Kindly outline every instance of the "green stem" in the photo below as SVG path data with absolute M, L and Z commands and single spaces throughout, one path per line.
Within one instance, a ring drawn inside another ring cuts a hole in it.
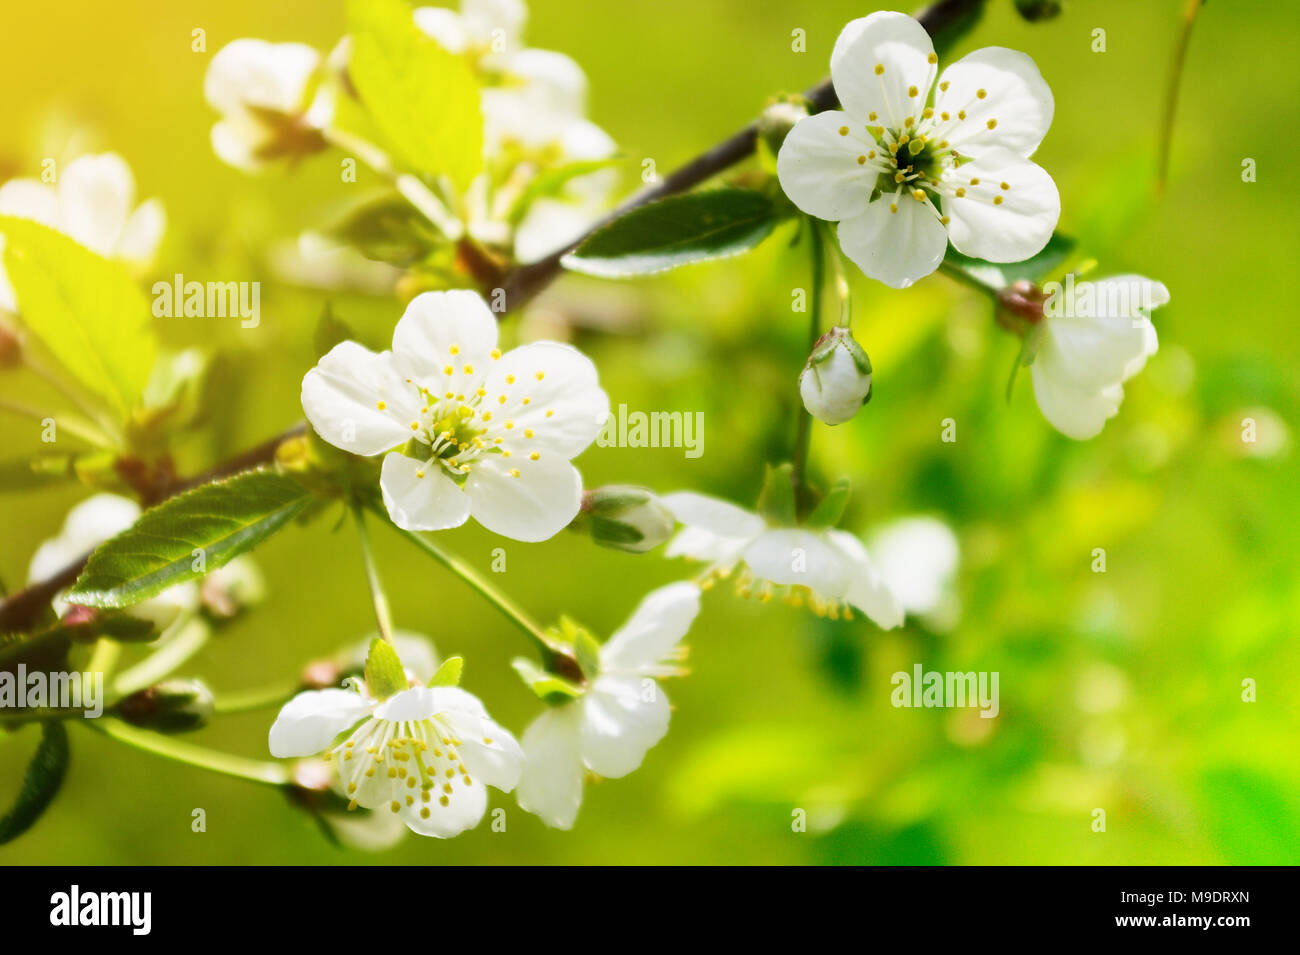
M 945 260 L 939 265 L 939 270 L 956 281 L 989 296 L 994 302 L 998 302 L 999 289 L 980 281 L 958 267 L 951 264 Z
M 75 418 L 47 413 L 32 407 L 5 399 L 0 399 L 0 409 L 16 415 L 28 417 L 42 422 L 49 418 L 54 421 L 56 429 L 65 430 L 96 447 L 103 448 L 111 448 L 115 446 L 111 439 L 88 422 L 83 424 Z
M 379 578 L 365 522 L 364 512 L 360 504 L 354 504 L 353 509 L 375 615 L 380 635 L 386 642 L 392 644 L 392 628 L 391 615 L 386 595 Z
M 529 618 L 522 610 L 471 567 L 460 559 L 442 550 L 431 542 L 415 533 L 394 526 L 397 531 L 424 552 L 460 578 L 483 597 L 520 629 L 548 661 L 557 652 L 538 625 Z
M 1168 175 L 1174 123 L 1180 84 L 1191 34 L 1198 13 L 1205 0 L 1188 0 L 1183 17 L 1183 24 L 1175 49 L 1166 92 L 1162 134 L 1159 140 L 1159 156 L 1155 189 L 1157 197 L 1163 194 Z
M 812 279 L 809 297 L 809 324 L 807 354 L 811 354 L 820 335 L 820 320 L 822 289 L 825 283 L 825 248 L 819 222 L 809 216 L 807 220 L 810 237 L 810 254 Z M 795 493 L 797 510 L 805 485 L 805 477 L 811 437 L 811 415 L 807 413 L 800 400 L 797 407 L 797 420 L 792 462 L 791 478 Z
M 278 787 L 289 786 L 290 778 L 287 766 L 248 759 L 208 749 L 135 727 L 115 719 L 103 717 L 98 719 L 85 721 L 87 726 L 117 741 L 149 753 L 181 763 L 229 776 Z

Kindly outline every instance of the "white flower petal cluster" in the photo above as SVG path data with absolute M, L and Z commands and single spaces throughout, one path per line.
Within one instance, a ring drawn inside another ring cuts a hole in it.
M 0 186 L 0 214 L 33 220 L 65 234 L 100 256 L 124 262 L 133 271 L 145 271 L 152 263 L 165 230 L 166 218 L 161 201 L 152 198 L 136 206 L 136 182 L 126 161 L 113 152 L 78 157 L 56 172 L 56 181 L 52 185 L 30 178 L 16 178 Z M 0 263 L 0 310 L 18 311 L 12 287 Z
M 298 694 L 283 707 L 269 733 L 269 751 L 278 758 L 322 755 L 335 761 L 342 790 L 354 806 L 392 811 L 415 833 L 446 839 L 477 825 L 487 809 L 487 785 L 508 792 L 516 786 L 524 759 L 518 743 L 511 734 L 492 720 L 478 698 L 457 687 L 415 686 L 380 701 L 354 689 L 311 690 Z M 350 728 L 345 739 L 333 746 L 334 740 Z
M 625 624 L 600 648 L 599 671 L 577 699 L 551 708 L 527 727 L 522 740 L 525 763 L 518 794 L 519 805 L 551 826 L 564 829 L 572 828 L 582 801 L 584 775 L 589 771 L 608 778 L 624 777 L 639 767 L 645 756 L 666 734 L 672 709 L 656 678 L 675 674 L 676 669 L 667 663 L 695 620 L 700 607 L 700 588 L 692 583 L 678 582 L 649 593 Z
M 569 345 L 538 341 L 503 353 L 497 346 L 497 320 L 476 292 L 425 292 L 410 302 L 394 330 L 392 350 L 377 354 L 352 341 L 336 345 L 303 379 L 301 397 L 305 414 L 319 435 L 338 448 L 363 456 L 384 455 L 380 485 L 389 516 L 407 530 L 437 530 L 460 526 L 471 516 L 491 531 L 522 541 L 544 541 L 572 522 L 581 505 L 582 479 L 570 461 L 595 440 L 608 414 L 608 401 L 591 360 Z
M 1053 96 L 1030 56 L 996 46 L 975 51 L 939 73 L 931 38 L 916 20 L 901 13 L 878 12 L 845 25 L 831 56 L 831 76 L 841 107 L 802 119 L 788 134 L 778 154 L 778 178 L 787 195 L 802 211 L 821 219 L 839 222 L 838 239 L 843 250 L 868 276 L 900 289 L 933 272 L 943 260 L 949 240 L 962 253 L 994 262 L 1023 261 L 1043 249 L 1059 219 L 1060 199 L 1050 175 L 1029 159 L 1050 127 L 1054 109 Z
M 760 516 L 721 499 L 690 492 L 677 492 L 660 498 L 684 526 L 666 548 L 665 557 L 682 556 L 709 564 L 704 586 L 709 586 L 714 578 L 726 578 L 739 568 L 736 591 L 743 596 L 752 595 L 765 602 L 778 595 L 793 606 L 809 605 L 815 613 L 835 619 L 853 619 L 853 609 L 861 611 L 884 630 L 902 625 L 904 613 L 900 602 L 876 568 L 863 544 L 852 534 L 836 529 L 771 526 Z
M 1123 398 L 1123 383 L 1138 373 L 1157 350 L 1159 341 L 1148 312 L 1169 302 L 1169 292 L 1163 284 L 1137 275 L 1122 275 L 1091 282 L 1069 283 L 1063 299 L 1049 298 L 1039 331 L 1042 337 L 1030 368 L 1035 396 L 1041 412 L 1058 431 L 1073 439 L 1084 440 L 1098 435 L 1108 419 L 1116 415 Z
M 325 89 L 313 95 L 322 62 L 319 52 L 301 43 L 274 43 L 252 38 L 240 38 L 226 45 L 213 56 L 205 76 L 204 91 L 208 103 L 222 115 L 210 134 L 215 155 L 233 167 L 252 172 L 278 158 L 312 152 L 324 147 L 319 133 L 333 117 L 333 102 Z

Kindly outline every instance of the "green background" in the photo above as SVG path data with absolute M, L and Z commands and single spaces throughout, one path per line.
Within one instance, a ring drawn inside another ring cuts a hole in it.
M 785 606 L 764 607 L 715 588 L 689 639 L 691 675 L 666 687 L 675 707 L 670 733 L 633 776 L 589 786 L 575 831 L 553 832 L 494 790 L 493 805 L 507 807 L 507 833 L 477 829 L 445 843 L 412 836 L 380 855 L 336 850 L 279 794 L 169 763 L 72 726 L 73 763 L 62 795 L 33 831 L 0 850 L 2 863 L 1295 863 L 1300 842 L 1297 513 L 1293 423 L 1298 409 L 1296 194 L 1286 183 L 1299 116 L 1296 20 L 1271 3 L 1209 3 L 1193 35 L 1178 113 L 1171 183 L 1161 202 L 1152 200 L 1153 159 L 1182 0 L 1074 2 L 1056 22 L 1028 26 L 996 0 L 958 52 L 1000 44 L 1031 53 L 1056 95 L 1056 121 L 1037 156 L 1063 194 L 1062 226 L 1102 262 L 1098 274 L 1136 271 L 1165 282 L 1173 301 L 1154 316 L 1162 345 L 1100 437 L 1080 445 L 1056 434 L 1037 411 L 1026 375 L 1007 406 L 1002 389 L 1018 343 L 993 325 L 987 302 L 938 275 L 901 294 L 860 279 L 855 284 L 855 330 L 876 366 L 874 400 L 851 424 L 812 435 L 816 475 L 851 474 L 857 488 L 844 525 L 860 533 L 910 512 L 943 516 L 961 537 L 960 622 L 947 632 L 826 622 Z M 349 198 L 333 154 L 250 179 L 213 157 L 201 81 L 212 52 L 234 37 L 299 40 L 328 51 L 345 27 L 342 4 L 322 2 L 6 4 L 0 20 L 0 177 L 37 174 L 40 157 L 112 148 L 132 164 L 142 196 L 161 196 L 170 217 L 157 275 L 263 282 L 261 327 L 201 319 L 157 319 L 165 340 L 221 350 L 206 428 L 178 452 L 182 469 L 197 470 L 298 420 L 298 382 L 315 359 L 309 340 L 325 296 L 279 284 L 261 265 L 267 243 L 325 223 Z M 566 276 L 529 313 L 524 335 L 554 335 L 558 316 L 597 363 L 614 405 L 705 413 L 705 452 L 591 447 L 578 461 L 587 485 L 622 481 L 754 500 L 765 461 L 788 453 L 805 327 L 789 308 L 791 288 L 807 282 L 807 263 L 780 235 L 752 256 L 620 285 Z M 590 113 L 623 147 L 629 188 L 646 157 L 663 173 L 745 123 L 773 92 L 801 90 L 824 75 L 837 30 L 872 8 L 852 2 L 754 3 L 749 0 L 629 0 L 616 5 L 537 0 L 527 42 L 574 55 L 591 78 Z M 269 603 L 225 629 L 184 672 L 201 673 L 218 692 L 270 683 L 365 635 L 372 625 L 354 533 L 330 518 L 279 535 L 256 554 L 272 589 Z M 573 533 L 536 546 L 499 540 L 473 526 L 439 538 L 481 568 L 504 545 L 509 571 L 495 580 L 542 620 L 568 613 L 607 636 L 651 587 L 691 573 L 686 564 L 601 550 Z M 431 634 L 441 653 L 467 656 L 464 684 L 518 735 L 539 707 L 507 665 L 524 646 L 488 605 L 393 535 L 375 532 L 398 626 Z M 891 708 L 889 675 L 920 661 L 930 670 L 999 670 L 1002 714 Z M 20 586 L 31 554 L 83 492 L 70 489 L 0 496 L 0 578 Z M 190 737 L 203 744 L 263 759 L 270 712 L 232 716 Z M 374 344 L 384 342 L 401 303 L 341 296 L 336 309 Z M 0 738 L 0 800 L 10 800 L 37 735 L 30 730 Z M 36 429 L 11 416 L 0 419 L 5 459 L 39 447 Z M 35 384 L 0 376 L 0 394 L 34 401 Z M 1260 445 L 1242 444 L 1242 418 L 1259 421 Z M 208 54 L 190 52 L 192 28 L 207 29 Z M 957 419 L 957 443 L 939 442 L 941 419 Z M 193 808 L 207 810 L 207 833 L 189 831 Z M 792 832 L 793 808 L 808 810 L 809 832 Z M 807 53 L 791 52 L 792 29 L 807 30 Z M 1241 181 L 1243 158 L 1257 160 L 1258 182 Z M 1244 678 L 1258 681 L 1258 702 L 1240 700 Z M 1090 571 L 1095 547 L 1107 550 L 1106 574 Z M 1107 52 L 1091 52 L 1093 29 L 1106 29 Z M 1107 832 L 1092 832 L 1092 809 L 1106 809 Z

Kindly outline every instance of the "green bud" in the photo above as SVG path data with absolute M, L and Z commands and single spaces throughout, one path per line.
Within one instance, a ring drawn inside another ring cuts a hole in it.
M 872 382 L 872 369 L 868 356 L 846 327 L 835 326 L 818 340 L 799 379 L 800 392 L 805 408 L 812 416 L 829 425 L 841 424 L 851 419 L 870 398 Z
M 1015 0 L 1016 9 L 1025 20 L 1035 22 L 1054 18 L 1062 12 L 1063 5 L 1062 0 Z
M 775 172 L 775 159 L 783 143 L 786 136 L 796 123 L 809 115 L 807 104 L 801 97 L 787 97 L 772 100 L 759 116 L 758 123 L 758 140 L 760 148 L 760 157 L 769 172 Z
M 580 523 L 588 528 L 593 539 L 598 545 L 634 553 L 642 553 L 650 550 L 666 540 L 674 531 L 675 521 L 671 513 L 649 489 L 625 485 L 609 485 L 584 492 Z
M 213 711 L 214 701 L 212 692 L 202 681 L 191 679 L 170 679 L 136 692 L 119 701 L 109 712 L 133 725 L 163 733 L 179 733 L 198 729 L 206 725 Z

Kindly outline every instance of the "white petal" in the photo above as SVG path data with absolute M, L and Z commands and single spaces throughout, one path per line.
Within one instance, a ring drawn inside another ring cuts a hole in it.
M 1123 397 L 1122 385 L 1117 384 L 1098 390 L 1081 389 L 1071 383 L 1052 376 L 1036 362 L 1030 367 L 1034 393 L 1041 412 L 1058 431 L 1075 440 L 1087 440 L 1101 432 L 1106 421 L 1117 413 Z
M 308 84 L 320 61 L 319 53 L 307 45 L 296 43 L 271 43 L 257 39 L 244 38 L 233 41 L 214 54 L 205 76 L 204 92 L 209 104 L 222 113 L 235 113 L 250 105 L 286 113 L 294 113 L 303 107 Z
M 424 687 L 412 687 L 396 693 L 379 703 L 373 710 L 373 715 L 378 719 L 396 723 L 408 721 L 419 722 L 428 719 L 438 711 L 438 700 L 434 688 Z
M 419 29 L 450 53 L 457 54 L 463 53 L 469 47 L 469 39 L 464 22 L 459 14 L 449 9 L 429 7 L 421 7 L 413 10 L 413 17 Z
M 136 268 L 146 268 L 153 260 L 166 228 L 166 216 L 161 200 L 151 199 L 138 206 L 127 220 L 113 255 Z
M 832 530 L 827 532 L 827 540 L 845 558 L 847 565 L 847 584 L 844 598 L 849 603 L 863 612 L 882 629 L 890 629 L 902 624 L 904 617 L 902 605 L 896 595 L 876 570 L 865 548 L 855 536 L 844 531 Z
M 66 165 L 59 178 L 58 187 L 60 229 L 99 255 L 109 255 L 118 243 L 134 202 L 135 190 L 134 179 L 125 161 L 117 154 L 107 154 L 79 157 Z
M 106 492 L 101 492 L 81 501 L 69 510 L 58 535 L 43 542 L 34 554 L 29 566 L 28 581 L 33 582 L 52 576 L 83 555 L 134 524 L 141 512 L 139 506 L 130 499 Z
M 569 459 L 578 455 L 594 441 L 608 417 L 608 397 L 598 384 L 597 371 L 590 359 L 571 346 L 553 342 L 537 342 L 514 349 L 492 364 L 483 386 L 487 393 L 484 402 L 496 419 L 489 436 L 504 438 L 501 447 L 512 451 L 512 459 L 525 458 L 534 450 L 541 452 L 543 460 L 556 455 Z M 514 428 L 505 431 L 505 421 L 514 422 Z
M 601 776 L 616 778 L 629 774 L 640 766 L 646 753 L 666 735 L 671 712 L 667 697 L 653 679 L 631 676 L 599 676 L 581 701 L 580 752 L 586 765 Z
M 1130 367 L 1145 360 L 1148 344 L 1146 329 L 1150 322 L 1125 317 L 1105 318 L 1080 318 L 1061 316 L 1045 318 L 1046 326 L 1042 343 L 1032 363 L 1042 374 L 1082 391 L 1094 391 L 1124 381 Z
M 935 132 L 949 141 L 958 152 L 979 157 L 987 147 L 1004 147 L 1024 157 L 1035 151 L 1050 127 L 1054 111 L 1053 96 L 1032 58 L 1022 52 L 999 47 L 989 47 L 972 52 L 947 68 L 939 79 L 940 87 L 934 109 L 937 114 L 947 112 L 955 118 L 961 110 L 966 113 L 966 120 L 957 120 Z M 989 119 L 997 120 L 994 129 L 987 128 Z M 982 89 L 986 95 L 981 98 L 978 94 Z
M 831 58 L 831 74 L 836 93 L 842 105 L 862 124 L 874 122 L 869 115 L 874 112 L 882 124 L 892 128 L 902 128 L 906 116 L 920 117 L 937 68 L 930 60 L 935 52 L 927 31 L 914 19 L 901 13 L 877 12 L 866 17 L 850 21 L 839 34 Z M 876 65 L 884 66 L 883 74 L 877 75 Z M 917 96 L 908 96 L 912 87 L 917 90 Z
M 526 728 L 522 741 L 525 762 L 516 797 L 521 808 L 538 816 L 549 826 L 564 829 L 572 828 L 582 800 L 584 768 L 579 753 L 579 732 L 580 706 L 575 703 L 549 709 Z
M 424 292 L 410 301 L 393 332 L 393 354 L 405 374 L 438 376 L 442 380 L 445 367 L 451 365 L 459 375 L 465 366 L 478 367 L 469 377 L 477 381 L 486 371 L 490 353 L 497 345 L 497 321 L 478 293 L 467 290 L 453 290 L 444 292 Z
M 583 205 L 555 198 L 540 198 L 531 203 L 526 214 L 515 231 L 514 246 L 516 258 L 522 263 L 531 263 L 545 257 L 557 249 L 566 247 L 583 235 L 595 218 Z
M 405 530 L 420 531 L 442 530 L 463 525 L 470 515 L 471 499 L 446 473 L 436 462 L 431 464 L 408 457 L 398 452 L 391 452 L 385 456 L 381 470 L 380 486 L 385 506 L 394 523 Z
M 556 455 L 542 457 L 539 461 L 517 460 L 518 456 L 503 460 L 496 456 L 474 467 L 464 487 L 470 499 L 471 514 L 481 525 L 496 533 L 519 541 L 534 542 L 548 539 L 566 527 L 577 515 L 581 502 L 582 482 L 578 471 L 567 461 Z M 508 469 L 514 461 L 520 477 L 513 477 Z
M 866 275 L 894 288 L 906 288 L 935 271 L 942 261 L 947 248 L 948 236 L 934 211 L 925 203 L 904 193 L 896 198 L 885 194 L 871 204 L 862 215 L 841 222 L 838 227 L 838 239 L 844 252 Z M 892 203 L 898 212 L 890 212 Z
M 211 129 L 210 140 L 215 155 L 228 165 L 246 172 L 254 172 L 263 166 L 264 162 L 258 157 L 258 153 L 270 135 L 266 127 L 241 114 L 217 122 Z
M 479 722 L 481 735 L 471 737 L 462 731 L 460 744 L 458 751 L 472 779 L 506 792 L 512 791 L 518 783 L 524 767 L 524 753 L 518 741 L 505 729 L 493 721 L 484 719 Z
M 763 531 L 765 524 L 762 518 L 727 501 L 693 492 L 675 492 L 659 497 L 661 501 L 679 522 L 688 526 L 701 528 L 717 536 L 739 539 L 751 539 Z
M 818 534 L 798 528 L 781 528 L 766 531 L 750 544 L 744 552 L 744 562 L 755 576 L 779 585 L 804 586 L 828 598 L 837 599 L 843 596 L 849 583 L 847 567 L 842 555 Z
M 803 118 L 789 131 L 778 153 L 777 162 L 778 179 L 786 195 L 804 212 L 828 221 L 836 221 L 861 215 L 866 209 L 878 175 L 871 164 L 860 165 L 857 160 L 875 147 L 862 126 L 843 111 L 833 110 Z
M 877 531 L 871 538 L 871 548 L 880 577 L 897 596 L 901 605 L 909 612 L 928 613 L 938 608 L 957 568 L 959 557 L 958 540 L 952 530 L 942 521 L 928 517 L 912 517 L 898 520 Z
M 625 624 L 615 632 L 601 650 L 600 658 L 602 670 L 635 670 L 654 666 L 664 660 L 688 631 L 700 610 L 700 589 L 696 584 L 682 581 L 657 589 L 646 596 Z
M 345 341 L 332 348 L 302 380 L 301 400 L 305 414 L 318 434 L 332 445 L 358 455 L 374 455 L 406 442 L 413 433 L 409 426 L 420 415 L 416 396 L 394 368 L 389 353 L 375 353 L 354 342 Z
M 300 693 L 288 702 L 281 710 L 269 732 L 269 748 L 272 755 L 278 758 L 312 755 L 324 751 L 338 734 L 370 713 L 371 703 L 355 691 L 339 689 L 325 689 Z
M 527 8 L 523 0 L 463 0 L 459 6 L 469 35 L 481 43 L 490 43 L 493 39 L 493 32 L 499 29 L 507 48 L 517 46 L 527 18 Z
M 0 214 L 32 220 L 54 228 L 58 228 L 58 197 L 54 188 L 35 179 L 20 178 L 9 181 L 0 186 Z
M 554 51 L 539 49 L 525 49 L 509 57 L 505 65 L 505 71 L 524 84 L 532 101 L 539 108 L 576 118 L 581 117 L 585 111 L 587 88 L 587 79 L 581 67 L 570 56 Z
M 438 838 L 450 838 L 478 825 L 487 808 L 487 785 L 472 778 L 467 783 L 462 775 L 448 781 L 452 787 L 451 795 L 445 794 L 441 786 L 435 788 L 430 794 L 431 798 L 426 802 L 417 796 L 410 807 L 402 803 L 399 814 L 410 829 L 418 834 Z M 440 799 L 443 795 L 447 795 L 449 805 L 443 806 Z
M 946 179 L 966 188 L 965 198 L 945 198 L 944 212 L 951 218 L 948 230 L 953 246 L 967 255 L 995 262 L 1017 262 L 1031 257 L 1041 251 L 1051 236 L 1060 217 L 1060 197 L 1054 182 L 1048 173 L 1031 161 L 1002 148 L 985 150 L 973 161 L 950 173 Z M 1007 182 L 1009 189 L 1001 189 L 1001 182 Z M 978 185 L 970 185 L 971 179 L 979 179 Z

